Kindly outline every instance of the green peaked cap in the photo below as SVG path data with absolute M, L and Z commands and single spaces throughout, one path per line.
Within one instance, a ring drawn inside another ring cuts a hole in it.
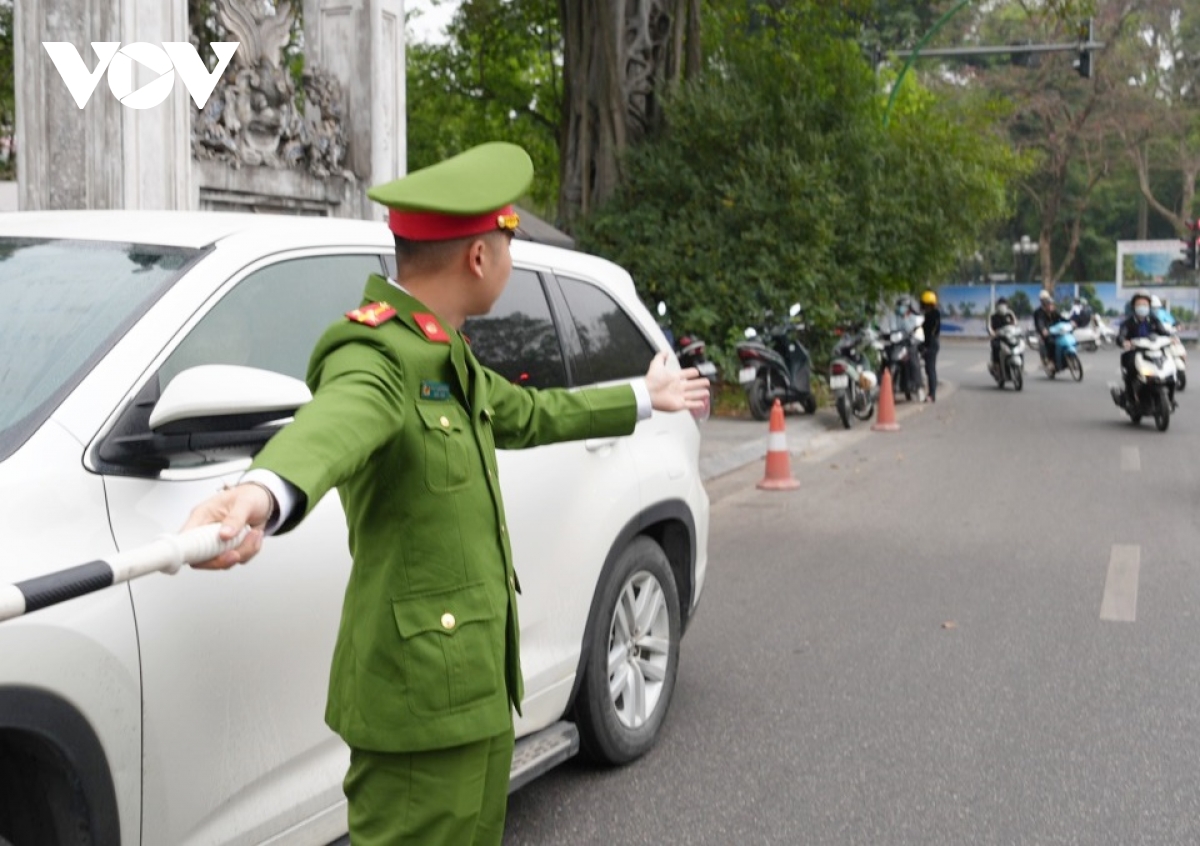
M 479 215 L 489 213 L 512 203 L 523 195 L 533 178 L 533 164 L 527 152 L 518 145 L 505 142 L 491 142 L 477 146 L 444 161 L 416 171 L 393 181 L 370 188 L 366 194 L 371 200 L 398 211 L 439 213 L 453 215 Z

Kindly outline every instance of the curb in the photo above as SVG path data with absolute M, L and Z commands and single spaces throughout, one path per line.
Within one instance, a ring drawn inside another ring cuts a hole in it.
M 760 436 L 720 452 L 701 457 L 699 461 L 700 478 L 705 483 L 738 470 L 758 460 L 765 460 L 767 449 L 767 432 Z M 788 453 L 794 457 L 800 457 L 815 443 L 822 448 L 838 440 L 837 435 L 855 433 L 860 427 L 849 430 L 830 429 L 816 422 L 812 415 L 796 419 L 793 423 L 803 423 L 799 433 L 788 430 Z M 897 420 L 909 417 L 929 409 L 936 409 L 937 405 L 907 403 L 897 408 Z M 957 387 L 955 383 L 939 380 L 939 394 L 944 400 L 953 394 Z

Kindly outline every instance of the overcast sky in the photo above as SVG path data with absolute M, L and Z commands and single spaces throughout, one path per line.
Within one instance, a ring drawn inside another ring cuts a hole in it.
M 435 4 L 433 0 L 404 0 L 405 13 L 415 13 L 410 28 L 416 40 L 424 42 L 441 40 L 446 26 L 459 6 L 460 0 L 441 0 Z

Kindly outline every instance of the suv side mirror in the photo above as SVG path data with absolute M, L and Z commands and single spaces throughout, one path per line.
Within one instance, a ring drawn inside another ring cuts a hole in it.
M 150 415 L 148 423 L 151 430 L 165 434 L 180 432 L 194 433 L 227 432 L 258 427 L 285 418 L 291 418 L 299 407 L 311 400 L 311 394 L 303 381 L 271 371 L 232 365 L 202 365 L 185 370 L 177 375 L 164 390 Z
M 131 402 L 97 451 L 104 472 L 152 477 L 172 466 L 193 466 L 253 457 L 278 430 L 291 420 L 297 410 L 312 398 L 304 382 L 270 371 L 231 365 L 203 365 L 180 372 L 158 396 L 158 381 L 152 378 L 136 399 Z

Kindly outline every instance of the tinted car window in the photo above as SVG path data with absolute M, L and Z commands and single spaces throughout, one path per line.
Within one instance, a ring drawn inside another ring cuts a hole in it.
M 540 278 L 535 272 L 515 267 L 504 291 L 488 315 L 469 319 L 463 326 L 463 332 L 470 341 L 472 350 L 481 362 L 516 384 L 538 388 L 566 386 L 566 373 L 562 349 Z
M 590 383 L 633 378 L 645 375 L 655 350 L 633 320 L 609 294 L 595 285 L 566 277 L 560 277 L 562 291 L 579 337 L 583 357 L 579 364 L 579 382 Z
M 293 259 L 262 268 L 246 277 L 204 316 L 166 361 L 160 371 L 160 382 L 163 388 L 182 370 L 202 364 L 232 364 L 266 369 L 303 380 L 312 349 L 323 331 L 348 311 L 360 305 L 363 288 L 368 275 L 382 270 L 379 255 L 341 255 Z

